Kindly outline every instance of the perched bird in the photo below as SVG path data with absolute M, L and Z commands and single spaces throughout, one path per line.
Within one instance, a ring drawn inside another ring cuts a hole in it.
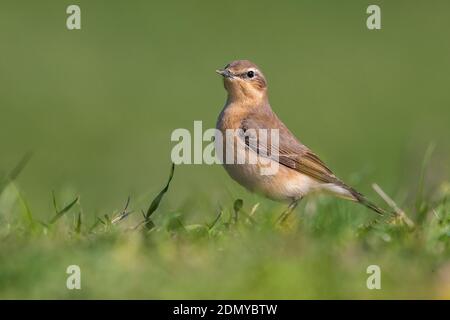
M 371 202 L 364 196 L 335 176 L 319 157 L 297 139 L 272 110 L 268 99 L 267 88 L 267 80 L 259 67 L 250 61 L 246 60 L 237 60 L 226 65 L 224 69 L 216 70 L 223 78 L 225 88 L 228 94 L 225 105 L 218 118 L 216 127 L 219 131 L 223 140 L 220 144 L 216 144 L 216 148 L 224 148 L 216 152 L 229 152 L 228 147 L 240 144 L 244 146 L 242 150 L 262 161 L 240 164 L 223 162 L 225 169 L 233 179 L 251 191 L 259 193 L 273 200 L 290 202 L 288 208 L 279 218 L 283 221 L 303 197 L 311 193 L 320 192 L 327 192 L 339 197 L 360 203 L 378 213 L 382 214 L 386 212 Z M 257 132 L 262 129 L 270 130 L 277 129 L 279 134 L 278 144 L 275 153 L 270 150 L 270 142 L 262 141 Z M 278 166 L 276 173 L 271 175 L 262 175 L 260 171 L 263 159 L 265 163 L 275 161 Z M 232 141 L 227 141 L 226 130 L 235 130 L 242 133 L 234 136 Z M 240 152 L 238 147 L 233 152 Z

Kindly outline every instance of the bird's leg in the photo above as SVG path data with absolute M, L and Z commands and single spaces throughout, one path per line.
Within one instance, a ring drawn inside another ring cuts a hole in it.
M 293 211 L 294 211 L 298 204 L 301 199 L 300 197 L 299 199 L 295 199 L 291 202 L 286 210 L 281 214 L 277 220 L 277 223 L 282 224 L 289 216 L 292 212 Z

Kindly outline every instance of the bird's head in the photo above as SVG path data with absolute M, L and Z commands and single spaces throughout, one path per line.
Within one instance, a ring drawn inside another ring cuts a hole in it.
M 229 99 L 233 101 L 237 101 L 253 103 L 257 104 L 267 98 L 267 82 L 263 74 L 260 70 L 257 65 L 248 60 L 237 60 L 230 63 L 223 68 L 215 71 L 220 75 L 223 76 L 224 82 L 224 86 L 228 93 Z

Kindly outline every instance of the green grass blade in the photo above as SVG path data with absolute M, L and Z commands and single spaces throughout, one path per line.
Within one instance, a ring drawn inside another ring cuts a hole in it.
M 25 154 L 17 164 L 9 173 L 4 176 L 0 182 L 0 194 L 1 194 L 6 186 L 11 182 L 17 179 L 17 178 L 26 166 L 30 159 L 32 155 L 30 152 Z
M 419 181 L 415 204 L 417 215 L 417 219 L 419 223 L 422 222 L 428 209 L 424 200 L 424 191 L 425 179 L 428 166 L 432 155 L 435 148 L 435 143 L 430 143 L 425 153 L 422 164 Z
M 58 212 L 56 214 L 50 221 L 49 224 L 53 224 L 59 219 L 66 213 L 77 203 L 79 198 L 77 196 L 74 200 L 61 210 Z
M 174 175 L 174 171 L 175 165 L 172 163 L 171 171 L 169 177 L 168 181 L 166 185 L 152 202 L 145 216 L 145 219 L 148 220 L 152 214 L 156 211 L 164 195 L 168 190 L 170 184 Z
M 53 206 L 56 214 L 57 213 L 58 213 L 59 210 L 57 204 L 55 193 L 56 192 L 52 191 L 52 198 Z
M 223 210 L 220 206 L 218 212 L 218 213 L 216 217 L 212 223 L 207 226 L 209 230 L 212 230 L 213 228 L 217 223 L 220 219 L 223 213 Z
M 93 232 L 99 224 L 103 224 L 104 226 L 104 222 L 98 217 L 97 218 L 93 224 L 89 229 L 89 233 Z
M 22 206 L 24 215 L 30 227 L 33 229 L 35 224 L 34 218 L 31 211 L 29 206 L 27 202 L 19 190 L 14 186 L 18 196 L 18 198 Z
M 80 234 L 81 230 L 82 223 L 81 212 L 79 212 L 76 225 L 75 230 L 76 233 L 79 234 Z

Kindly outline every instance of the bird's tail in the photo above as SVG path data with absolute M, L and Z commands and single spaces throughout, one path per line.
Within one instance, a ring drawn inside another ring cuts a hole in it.
M 363 205 L 381 215 L 384 215 L 389 213 L 388 211 L 381 208 L 369 200 L 362 194 L 357 191 L 353 188 L 347 185 L 342 182 L 339 182 L 339 185 L 347 191 L 351 195 L 351 199 L 349 196 L 349 199 L 359 203 Z

